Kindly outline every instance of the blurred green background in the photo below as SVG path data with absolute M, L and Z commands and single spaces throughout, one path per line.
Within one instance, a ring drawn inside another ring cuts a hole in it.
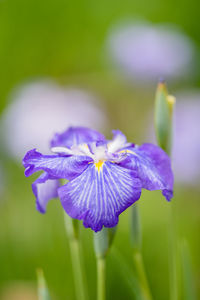
M 0 110 L 3 111 L 7 106 L 10 93 L 15 86 L 37 78 L 51 78 L 64 85 L 74 85 L 91 91 L 100 96 L 106 108 L 109 119 L 109 128 L 104 131 L 109 133 L 110 128 L 119 128 L 127 135 L 128 139 L 139 143 L 143 143 L 144 120 L 153 106 L 156 85 L 138 87 L 127 82 L 111 68 L 104 56 L 105 40 L 110 26 L 124 19 L 144 18 L 154 23 L 170 23 L 178 25 L 195 42 L 198 50 L 200 45 L 199 22 L 199 1 L 193 1 L 132 1 L 104 1 L 78 0 L 72 1 L 0 0 Z M 19 283 L 24 287 L 36 288 L 36 279 L 35 270 L 39 267 L 43 268 L 50 290 L 55 299 L 75 299 L 69 249 L 63 221 L 63 212 L 59 201 L 53 201 L 49 204 L 47 214 L 41 216 L 35 209 L 34 197 L 30 187 L 34 177 L 25 179 L 23 167 L 1 152 L 1 162 L 6 172 L 5 188 L 0 201 L 0 288 L 3 299 L 6 290 Z M 143 247 L 144 259 L 154 299 L 169 300 L 168 236 L 168 224 L 169 204 L 161 197 L 161 193 L 144 191 L 140 202 L 143 230 Z M 178 235 L 178 240 L 184 237 L 188 240 L 191 256 L 195 285 L 200 298 L 200 241 L 199 237 L 200 217 L 199 188 L 195 186 L 189 187 L 177 185 L 173 202 L 175 214 L 175 229 Z M 107 299 L 135 299 L 124 275 L 111 252 L 108 258 Z M 91 231 L 82 228 L 82 238 L 88 285 L 91 299 L 95 299 L 96 288 L 95 265 Z M 131 269 L 131 251 L 129 244 L 129 210 L 121 215 L 114 245 L 120 252 Z M 170 92 L 176 95 L 176 90 L 181 87 L 199 88 L 200 76 L 197 71 L 197 76 L 187 82 L 178 82 L 170 87 Z M 195 64 L 199 65 L 199 56 Z

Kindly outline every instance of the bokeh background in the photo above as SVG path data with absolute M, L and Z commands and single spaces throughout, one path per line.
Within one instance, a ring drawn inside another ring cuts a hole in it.
M 199 4 L 198 0 L 186 1 L 125 1 L 53 0 L 0 0 L 0 300 L 36 299 L 36 268 L 41 267 L 44 271 L 49 288 L 54 299 L 75 299 L 68 241 L 64 229 L 63 212 L 58 199 L 49 203 L 47 213 L 42 216 L 36 211 L 34 197 L 31 190 L 31 183 L 37 177 L 25 178 L 21 160 L 27 150 L 34 147 L 42 151 L 48 151 L 48 142 L 54 132 L 61 131 L 69 125 L 84 125 L 97 128 L 111 138 L 111 129 L 121 129 L 127 136 L 128 140 L 139 144 L 145 142 L 155 142 L 153 126 L 153 116 L 155 89 L 159 78 L 166 78 L 170 92 L 177 97 L 175 116 L 173 162 L 176 183 L 173 204 L 167 203 L 159 192 L 143 192 L 140 202 L 143 232 L 143 253 L 147 272 L 154 299 L 169 300 L 168 232 L 169 224 L 169 206 L 173 205 L 175 218 L 174 229 L 177 234 L 177 244 L 184 238 L 188 242 L 197 297 L 200 297 L 200 240 L 199 236 L 200 220 L 199 184 L 200 180 L 200 74 L 199 70 L 200 62 Z M 129 276 L 125 275 L 112 250 L 108 258 L 107 281 L 107 299 L 134 299 Z M 95 299 L 96 286 L 95 269 L 95 260 L 93 250 L 92 231 L 82 228 L 82 239 L 84 256 L 90 299 Z M 133 269 L 129 244 L 129 210 L 121 215 L 114 246 L 121 254 L 129 269 Z

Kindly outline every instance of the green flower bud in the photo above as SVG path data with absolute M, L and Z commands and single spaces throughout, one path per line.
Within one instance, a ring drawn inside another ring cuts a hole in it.
M 167 89 L 165 83 L 161 82 L 158 85 L 156 94 L 155 107 L 155 128 L 158 145 L 165 151 L 166 151 L 169 155 L 171 151 L 172 137 L 172 125 L 173 113 L 175 101 L 175 97 L 168 95 Z

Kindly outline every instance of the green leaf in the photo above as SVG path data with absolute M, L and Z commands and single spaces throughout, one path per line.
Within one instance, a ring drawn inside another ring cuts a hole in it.
M 186 240 L 183 240 L 180 245 L 181 255 L 182 275 L 183 299 L 186 300 L 197 300 L 197 298 L 194 283 L 194 278 L 192 268 L 191 259 L 188 244 Z
M 113 249 L 112 250 L 112 257 L 115 259 L 116 263 L 117 266 L 124 281 L 126 282 L 127 286 L 132 294 L 133 294 L 134 299 L 139 300 L 144 300 L 144 298 L 143 298 L 140 290 L 140 286 L 138 281 L 133 272 L 130 266 L 125 260 L 124 258 L 119 251 L 115 248 Z

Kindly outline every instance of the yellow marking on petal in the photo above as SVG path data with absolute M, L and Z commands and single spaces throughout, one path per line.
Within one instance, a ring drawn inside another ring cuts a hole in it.
M 98 163 L 94 163 L 96 168 L 97 168 L 98 172 L 100 172 L 100 170 L 101 170 L 104 163 L 105 162 L 100 160 Z
M 134 152 L 130 150 L 123 150 L 118 153 L 129 153 L 134 154 Z

